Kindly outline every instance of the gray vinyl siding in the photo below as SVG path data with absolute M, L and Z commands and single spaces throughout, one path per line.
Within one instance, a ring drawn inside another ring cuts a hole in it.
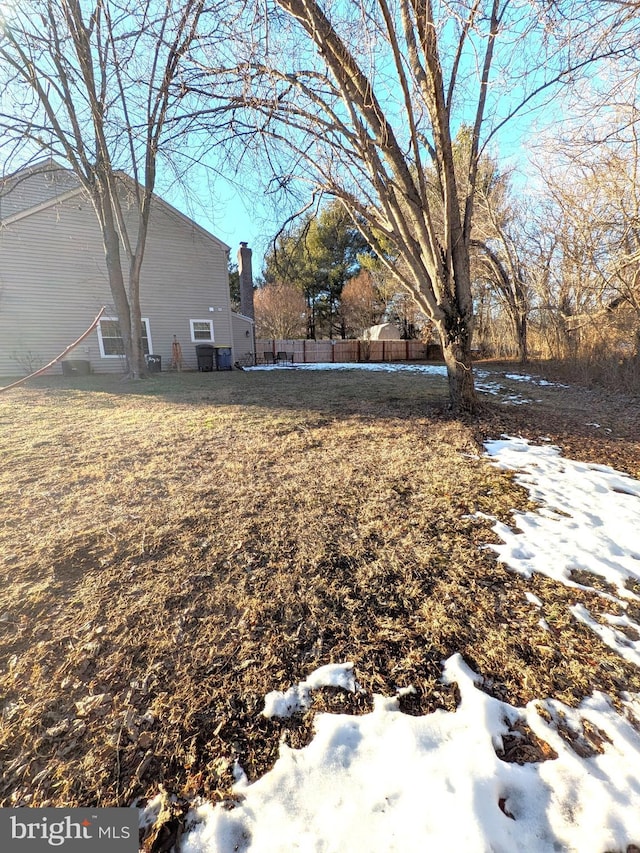
M 79 179 L 72 173 L 52 161 L 22 172 L 15 176 L 0 180 L 0 220 L 5 220 L 14 215 L 51 200 L 63 194 L 80 186 Z
M 110 298 L 99 231 L 93 209 L 88 201 L 78 197 L 61 205 L 47 208 L 0 229 L 0 375 L 24 375 L 29 354 L 33 367 L 41 366 L 52 359 L 86 330 L 102 305 Z M 90 351 L 99 352 L 95 333 L 72 354 L 76 358 L 91 358 Z
M 237 313 L 232 313 L 231 317 L 232 321 L 234 359 L 244 361 L 249 359 L 253 362 L 254 352 L 254 338 L 253 321 L 249 318 Z
M 100 230 L 91 203 L 81 195 L 38 211 L 0 228 L 0 376 L 24 375 L 29 361 L 34 368 L 56 357 L 89 326 L 102 305 L 106 305 L 106 316 L 116 316 L 109 287 Z M 163 370 L 169 366 L 174 333 L 182 345 L 185 367 L 196 367 L 195 344 L 191 342 L 189 319 L 213 319 L 216 345 L 232 346 L 232 334 L 226 246 L 158 201 L 153 208 L 141 278 L 141 314 L 149 319 L 153 354 L 162 355 Z M 93 371 L 99 373 L 123 371 L 122 358 L 101 358 L 97 332 L 94 331 L 69 357 L 89 360 Z M 59 364 L 52 371 L 61 373 Z
M 152 216 L 141 280 L 141 314 L 150 320 L 154 354 L 162 356 L 163 369 L 170 364 L 173 335 L 180 341 L 185 368 L 197 368 L 195 342 L 191 340 L 190 320 L 209 320 L 213 322 L 215 346 L 233 346 L 226 246 L 206 235 L 196 226 L 190 224 L 164 207 L 156 206 Z

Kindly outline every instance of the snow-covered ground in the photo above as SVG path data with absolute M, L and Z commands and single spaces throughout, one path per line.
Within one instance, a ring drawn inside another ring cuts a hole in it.
M 398 697 L 376 697 L 373 712 L 362 716 L 321 714 L 315 717 L 315 737 L 307 747 L 296 751 L 283 743 L 274 769 L 251 785 L 238 766 L 236 790 L 243 798 L 233 810 L 204 803 L 190 813 L 188 834 L 182 839 L 181 853 L 275 853 L 297 851 L 304 853 L 389 853 L 393 851 L 470 851 L 502 853 L 562 851 L 624 851 L 632 844 L 640 846 L 640 732 L 630 721 L 640 719 L 640 695 L 625 695 L 618 711 L 603 693 L 594 693 L 575 710 L 543 697 L 523 707 L 512 707 L 477 688 L 482 681 L 457 654 L 443 662 L 443 681 L 457 683 L 462 701 L 454 713 L 442 710 L 419 718 L 399 712 Z M 539 507 L 535 512 L 515 513 L 513 528 L 497 521 L 494 528 L 503 544 L 491 546 L 508 568 L 527 577 L 538 571 L 574 588 L 571 569 L 583 569 L 603 576 L 611 586 L 599 594 L 619 612 L 599 621 L 582 605 L 576 604 L 571 612 L 628 661 L 640 667 L 640 641 L 631 640 L 620 628 L 640 630 L 624 612 L 640 599 L 624 582 L 630 579 L 640 583 L 640 482 L 611 469 L 567 460 L 550 444 L 535 446 L 522 439 L 505 437 L 486 444 L 487 462 L 513 471 Z M 303 683 L 265 696 L 265 715 L 282 717 L 306 706 L 311 691 L 325 684 L 358 691 L 357 674 L 349 661 L 316 669 Z M 521 765 L 503 762 L 497 755 L 505 735 L 516 732 L 521 720 L 549 747 L 549 760 Z M 603 753 L 581 758 L 558 733 L 558 720 L 580 735 L 584 721 L 600 734 Z M 541 611 L 541 626 L 546 626 L 543 602 L 527 592 L 527 602 Z M 416 370 L 419 366 L 391 365 L 393 369 Z M 389 366 L 367 365 L 367 369 L 389 369 Z
M 436 376 L 447 376 L 445 365 L 423 364 L 408 362 L 341 362 L 329 363 L 325 362 L 303 363 L 282 362 L 284 363 L 258 365 L 254 367 L 244 368 L 248 370 L 257 371 L 292 370 L 321 371 L 332 370 L 361 370 L 379 372 L 416 372 Z

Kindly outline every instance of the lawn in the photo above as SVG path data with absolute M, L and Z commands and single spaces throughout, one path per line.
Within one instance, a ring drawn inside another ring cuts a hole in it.
M 604 464 L 640 477 L 640 419 L 637 401 L 508 378 L 503 365 L 483 365 L 487 388 L 478 420 L 465 422 L 448 416 L 444 378 L 413 373 L 326 372 L 293 370 L 159 375 L 139 384 L 124 384 L 114 377 L 48 378 L 0 396 L 0 492 L 3 508 L 0 530 L 0 689 L 3 696 L 1 805 L 128 805 L 154 796 L 161 786 L 183 804 L 200 795 L 213 803 L 234 796 L 234 761 L 252 782 L 274 766 L 282 739 L 295 748 L 311 742 L 314 715 L 322 711 L 367 714 L 375 694 L 394 695 L 399 687 L 415 688 L 400 697 L 400 709 L 410 715 L 455 709 L 461 695 L 455 683 L 442 683 L 442 662 L 459 652 L 494 699 L 519 706 L 546 696 L 575 707 L 597 688 L 613 697 L 640 692 L 640 669 L 610 648 L 569 610 L 577 604 L 597 615 L 604 607 L 595 574 L 578 589 L 538 573 L 528 580 L 507 568 L 486 545 L 499 543 L 493 525 L 512 523 L 512 510 L 534 509 L 528 493 L 511 475 L 482 459 L 482 441 L 505 433 L 554 442 L 571 458 Z M 322 664 L 352 661 L 362 691 L 319 690 L 309 711 L 286 718 L 262 716 L 265 694 L 299 683 Z M 540 761 L 546 747 L 527 734 L 511 742 L 508 760 Z M 553 631 L 544 630 L 526 592 L 536 596 L 553 616 Z

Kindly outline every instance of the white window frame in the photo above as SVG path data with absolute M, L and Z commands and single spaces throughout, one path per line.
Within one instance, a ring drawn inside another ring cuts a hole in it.
M 115 316 L 103 317 L 100 320 L 97 327 L 97 331 L 100 354 L 100 358 L 113 359 L 120 359 L 124 358 L 124 354 L 107 354 L 105 351 L 102 335 L 101 322 L 106 321 L 119 322 L 119 318 Z M 151 335 L 149 319 L 144 316 L 141 320 L 145 327 L 147 340 L 148 342 L 149 354 L 153 354 L 153 347 Z
M 213 321 L 210 319 L 189 319 L 190 326 L 191 340 L 192 343 L 214 343 L 214 332 Z M 209 339 L 201 338 L 197 338 L 195 334 L 195 323 L 206 325 L 209 327 L 210 335 Z

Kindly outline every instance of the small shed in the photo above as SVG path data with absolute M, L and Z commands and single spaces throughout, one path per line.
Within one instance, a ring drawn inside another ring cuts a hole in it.
M 382 324 L 375 325 L 365 330 L 363 337 L 364 340 L 375 341 L 384 341 L 401 340 L 401 332 L 397 325 L 390 323 L 384 323 Z

